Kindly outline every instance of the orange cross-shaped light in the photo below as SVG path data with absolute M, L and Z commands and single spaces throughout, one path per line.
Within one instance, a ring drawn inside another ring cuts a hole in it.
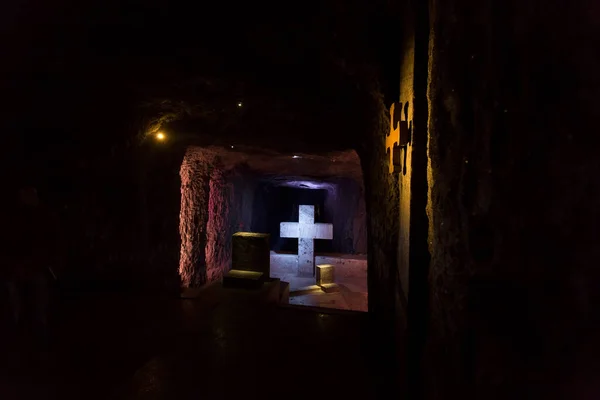
M 395 124 L 394 117 L 395 103 L 392 103 L 390 110 L 390 128 L 389 132 L 386 137 L 386 151 L 388 156 L 389 166 L 389 173 L 391 174 L 395 172 L 397 167 L 394 164 L 394 148 L 398 147 L 400 139 L 400 123 Z M 397 125 L 395 129 L 394 130 L 394 125 Z

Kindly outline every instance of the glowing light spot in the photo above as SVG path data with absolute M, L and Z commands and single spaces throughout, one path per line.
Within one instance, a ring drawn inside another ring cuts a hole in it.
M 300 156 L 296 155 L 295 155 L 291 158 L 296 159 L 302 158 Z
M 164 133 L 160 132 L 159 131 L 156 135 L 156 138 L 161 141 L 165 139 L 165 137 Z
M 242 107 L 243 105 L 243 103 L 242 102 L 238 102 L 237 105 L 238 107 Z
M 234 147 L 232 144 L 231 146 L 232 150 Z

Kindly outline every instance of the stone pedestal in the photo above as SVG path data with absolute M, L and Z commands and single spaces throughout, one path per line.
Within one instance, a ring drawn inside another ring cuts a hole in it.
M 334 266 L 329 264 L 325 264 L 323 265 L 317 265 L 316 270 L 316 281 L 317 285 L 321 286 L 325 284 L 329 284 L 334 283 Z
M 232 242 L 232 270 L 253 271 L 262 273 L 264 279 L 270 278 L 270 251 L 269 234 L 246 232 L 238 232 L 233 235 Z

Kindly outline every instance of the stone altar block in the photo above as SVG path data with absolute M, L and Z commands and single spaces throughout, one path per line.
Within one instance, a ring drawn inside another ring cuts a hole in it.
M 263 278 L 266 279 L 270 278 L 270 251 L 269 234 L 246 232 L 236 232 L 232 238 L 232 270 L 253 271 L 263 273 Z
M 333 225 L 325 223 L 314 223 L 314 206 L 310 205 L 299 205 L 299 222 L 284 222 L 280 223 L 280 236 L 283 238 L 298 238 L 298 276 L 314 276 L 314 239 L 333 239 Z
M 324 264 L 322 265 L 317 265 L 316 270 L 316 284 L 320 286 L 324 284 L 334 283 L 334 266 L 329 264 Z

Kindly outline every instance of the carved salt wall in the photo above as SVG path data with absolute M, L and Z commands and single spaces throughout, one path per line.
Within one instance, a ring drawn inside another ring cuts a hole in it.
M 220 149 L 190 146 L 187 150 L 181 165 L 181 200 L 180 223 L 181 247 L 179 265 L 179 271 L 183 286 L 196 286 L 219 280 L 231 267 L 231 237 L 236 232 L 249 229 L 252 216 L 252 206 L 254 199 L 254 190 L 256 186 L 256 176 L 245 167 L 238 165 L 239 160 L 235 159 L 227 164 L 223 164 L 220 154 Z
M 600 280 L 598 236 L 600 193 L 597 123 L 598 96 L 588 91 L 600 87 L 597 72 L 600 68 L 597 48 L 599 3 L 595 2 L 507 2 L 479 1 L 447 2 L 435 0 L 431 3 L 430 118 L 429 164 L 431 188 L 429 210 L 432 259 L 429 277 L 431 306 L 430 333 L 427 357 L 430 397 L 435 398 L 554 398 L 582 399 L 599 394 L 597 370 L 599 356 L 597 284 Z
M 210 181 L 211 175 L 209 169 L 212 159 L 196 148 L 190 148 L 186 153 L 181 166 L 181 196 L 180 225 L 181 245 L 179 271 L 183 286 L 191 286 L 200 285 L 206 282 L 206 261 L 205 256 L 207 240 L 207 226 L 209 215 L 210 189 Z
M 353 180 L 345 179 L 337 179 L 327 192 L 327 196 L 325 202 L 325 212 L 329 217 L 333 224 L 334 233 L 333 236 L 333 251 L 348 254 L 367 254 L 366 215 L 363 186 Z
M 381 329 L 386 330 L 386 334 L 393 335 L 393 331 L 387 324 L 394 324 L 396 309 L 396 288 L 398 225 L 398 193 L 394 178 L 389 172 L 385 147 L 385 140 L 389 130 L 389 113 L 378 93 L 372 93 L 371 101 L 367 103 L 364 112 L 369 116 L 370 122 L 366 128 L 365 136 L 372 140 L 372 145 L 361 148 L 359 153 L 364 174 L 366 207 L 368 214 L 367 220 L 368 242 L 368 275 L 369 309 L 383 325 Z
M 235 207 L 232 207 L 233 195 L 233 184 L 227 181 L 225 174 L 221 169 L 214 167 L 211 172 L 209 188 L 210 189 L 208 209 L 208 219 L 206 227 L 206 245 L 205 249 L 206 263 L 206 282 L 212 282 L 221 279 L 224 274 L 230 269 L 231 263 L 231 242 L 232 228 L 236 225 L 232 219 L 235 218 Z

